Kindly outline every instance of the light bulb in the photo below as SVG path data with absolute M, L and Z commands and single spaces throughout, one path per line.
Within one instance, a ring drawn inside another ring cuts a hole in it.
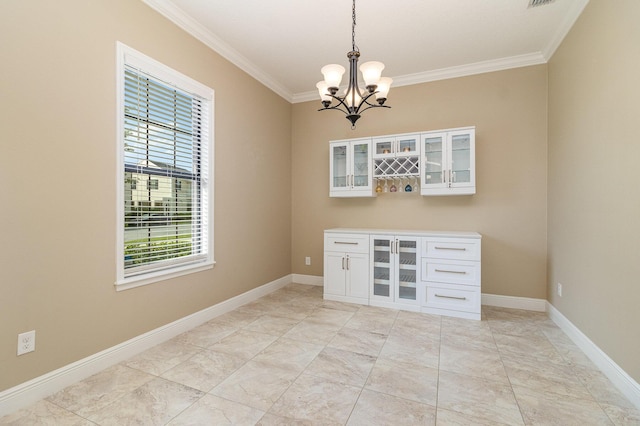
M 390 77 L 383 77 L 379 80 L 377 89 L 376 98 L 380 104 L 384 103 L 388 95 L 389 90 L 391 85 L 393 81 Z
M 331 101 L 331 97 L 328 92 L 328 87 L 326 82 L 325 81 L 321 81 L 316 84 L 317 88 L 322 101 Z
M 345 91 L 344 97 L 345 96 L 344 102 L 350 107 L 356 106 L 360 104 L 361 100 L 361 96 L 357 93 L 359 92 L 353 88 L 350 90 L 352 91 L 347 93 L 345 89 Z
M 380 79 L 382 71 L 385 66 L 383 63 L 375 61 L 364 62 L 360 67 L 360 70 L 362 73 L 363 78 L 367 87 L 372 86 L 377 86 Z
M 324 66 L 321 70 L 328 88 L 339 88 L 345 68 L 338 64 L 331 64 Z

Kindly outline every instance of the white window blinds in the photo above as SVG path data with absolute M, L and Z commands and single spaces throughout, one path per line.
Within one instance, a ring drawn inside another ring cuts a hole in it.
M 142 68 L 125 63 L 121 119 L 123 124 L 122 152 L 123 224 L 121 279 L 173 271 L 177 268 L 211 262 L 209 234 L 209 180 L 210 100 L 146 73 Z

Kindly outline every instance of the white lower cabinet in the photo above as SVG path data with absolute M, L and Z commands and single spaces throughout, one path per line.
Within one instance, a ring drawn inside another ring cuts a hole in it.
M 419 257 L 420 238 L 406 236 L 370 235 L 372 285 L 370 287 L 370 304 L 375 306 L 392 307 L 401 307 L 405 309 L 419 311 L 419 300 L 417 296 L 417 291 L 419 280 Z
M 421 267 L 421 285 L 423 298 L 421 304 L 423 312 L 460 317 L 479 320 L 481 315 L 481 284 L 480 239 L 460 238 L 432 238 L 423 240 Z
M 369 296 L 369 270 L 370 266 L 369 255 L 369 240 L 368 236 L 349 234 L 325 234 L 324 273 L 324 298 L 328 300 L 335 300 L 363 304 L 368 304 Z
M 481 234 L 472 232 L 401 231 L 370 229 L 332 229 L 325 231 L 324 246 L 324 299 L 334 300 L 473 319 L 480 319 L 481 295 Z

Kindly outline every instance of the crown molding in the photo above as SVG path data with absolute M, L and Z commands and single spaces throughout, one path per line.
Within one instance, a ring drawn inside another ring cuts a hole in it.
M 515 56 L 493 60 L 434 70 L 424 72 L 393 77 L 393 83 L 392 88 L 454 78 L 503 70 L 534 65 L 543 64 L 547 62 L 544 56 L 540 51 L 535 53 Z M 298 93 L 293 95 L 292 103 L 299 103 L 314 100 L 318 100 L 318 95 L 317 91 L 308 91 L 310 92 Z
M 275 79 L 266 73 L 228 44 L 205 28 L 204 26 L 192 18 L 181 9 L 171 2 L 167 0 L 142 0 L 144 3 L 213 50 L 257 80 L 289 102 L 293 101 L 293 94 L 285 87 Z
M 570 30 L 590 0 L 577 0 L 572 3 L 570 11 L 556 32 L 551 41 L 543 51 L 492 60 L 393 77 L 394 81 L 393 86 L 398 87 L 467 76 L 521 67 L 547 63 Z M 287 101 L 293 103 L 300 103 L 318 99 L 317 90 L 312 90 L 307 92 L 293 93 L 274 78 L 266 73 L 244 56 L 168 0 L 141 0 L 146 4 L 257 80 Z

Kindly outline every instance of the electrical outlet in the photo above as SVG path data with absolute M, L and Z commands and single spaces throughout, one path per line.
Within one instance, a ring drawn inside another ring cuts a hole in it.
M 311 257 L 307 257 L 309 256 L 305 257 L 305 265 L 310 266 L 311 264 Z
M 18 356 L 27 353 L 35 351 L 35 330 L 19 334 L 18 337 L 17 354 Z
M 563 290 L 562 285 L 561 283 L 557 283 L 557 292 L 558 296 L 562 297 L 563 295 Z

